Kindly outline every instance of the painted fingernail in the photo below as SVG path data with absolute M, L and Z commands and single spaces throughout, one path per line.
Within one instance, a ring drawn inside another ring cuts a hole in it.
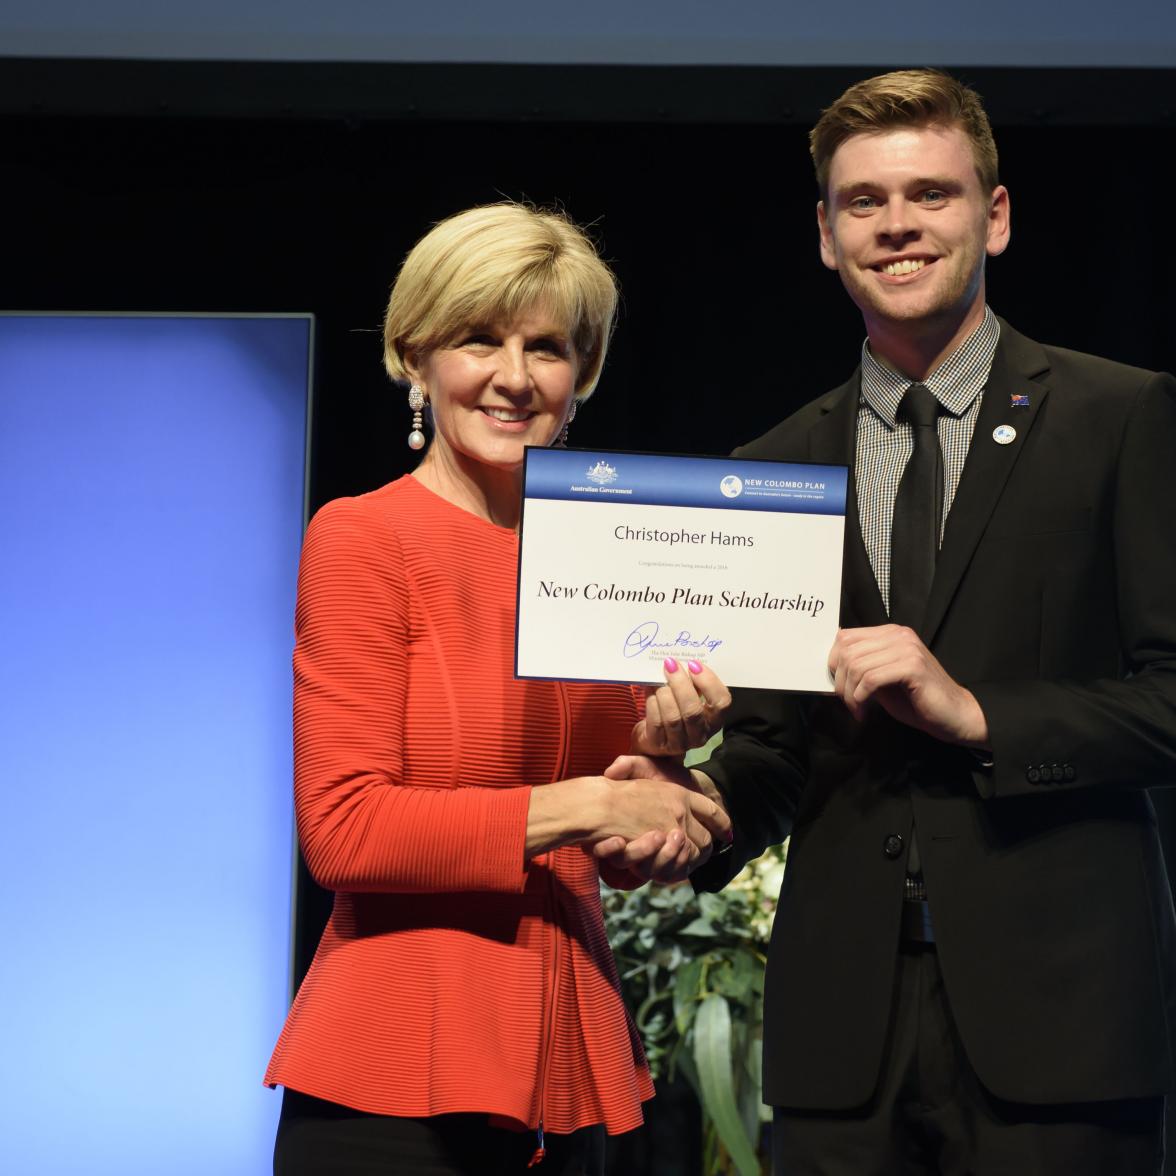
M 672 657 L 668 657 L 663 661 L 664 669 L 669 673 L 677 672 L 678 666 L 677 660 Z
M 687 666 L 691 673 L 698 674 L 702 672 L 702 664 L 696 660 L 692 659 L 688 661 Z

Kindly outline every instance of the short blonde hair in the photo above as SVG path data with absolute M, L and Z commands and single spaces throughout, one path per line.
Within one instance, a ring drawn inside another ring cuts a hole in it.
M 970 140 L 977 173 L 984 188 L 990 192 L 998 186 L 998 155 L 989 120 L 977 92 L 948 74 L 935 69 L 911 69 L 876 76 L 850 86 L 821 116 L 810 133 L 810 150 L 822 199 L 828 199 L 828 179 L 832 158 L 837 148 L 852 135 L 875 133 L 903 127 L 946 126 L 960 128 Z
M 409 378 L 406 365 L 453 341 L 464 328 L 509 322 L 540 305 L 566 328 L 577 359 L 577 399 L 587 399 L 599 380 L 615 318 L 617 302 L 617 281 L 585 233 L 560 211 L 537 209 L 520 203 L 508 202 L 471 208 L 437 223 L 409 252 L 394 283 L 384 321 L 384 360 L 387 373 L 397 382 Z

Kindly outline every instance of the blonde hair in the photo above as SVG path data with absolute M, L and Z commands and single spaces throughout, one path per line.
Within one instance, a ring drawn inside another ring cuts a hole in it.
M 511 201 L 472 208 L 440 221 L 409 251 L 393 286 L 384 321 L 384 362 L 388 374 L 396 381 L 408 379 L 406 363 L 410 356 L 416 365 L 428 353 L 453 341 L 464 328 L 508 322 L 540 306 L 566 328 L 577 359 L 577 399 L 588 398 L 600 378 L 618 303 L 616 279 L 586 234 L 560 211 L 542 210 Z
M 959 127 L 970 139 L 977 173 L 987 192 L 998 186 L 998 155 L 990 124 L 978 93 L 941 70 L 911 69 L 876 76 L 850 86 L 821 116 L 810 133 L 810 150 L 822 199 L 828 199 L 828 179 L 832 158 L 837 148 L 852 135 L 874 133 L 901 127 L 937 125 Z

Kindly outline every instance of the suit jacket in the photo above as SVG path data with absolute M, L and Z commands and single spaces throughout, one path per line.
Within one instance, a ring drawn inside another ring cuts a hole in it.
M 890 1014 L 906 855 L 897 845 L 916 826 L 945 984 L 965 1050 L 981 1081 L 998 1097 L 1036 1104 L 1143 1096 L 1173 1089 L 1176 1015 L 1176 923 L 1148 787 L 1176 782 L 1176 512 L 1170 478 L 1176 457 L 1176 380 L 1094 357 L 1038 345 L 1005 324 L 944 538 L 921 636 L 949 673 L 975 693 L 989 721 L 993 764 L 900 725 L 878 708 L 859 724 L 836 698 L 805 698 L 766 691 L 738 691 L 723 744 L 705 766 L 727 798 L 736 830 L 736 851 L 714 859 L 695 879 L 699 889 L 718 889 L 759 849 L 791 833 L 790 854 L 769 952 L 765 1006 L 765 1101 L 800 1108 L 848 1108 L 868 1101 L 877 1083 Z M 739 456 L 853 465 L 860 374 L 736 452 Z M 886 624 L 887 618 L 860 534 L 851 477 L 841 621 L 846 627 Z M 1004 423 L 1017 430 L 1011 444 L 997 444 L 992 431 Z M 1029 395 L 1028 407 L 1012 405 L 1012 394 Z

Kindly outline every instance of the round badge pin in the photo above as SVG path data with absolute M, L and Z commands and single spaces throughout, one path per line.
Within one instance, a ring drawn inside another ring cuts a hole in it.
M 1000 425 L 994 429 L 992 436 L 997 443 L 1003 445 L 1007 445 L 1014 441 L 1017 434 L 1015 428 L 1009 425 Z

